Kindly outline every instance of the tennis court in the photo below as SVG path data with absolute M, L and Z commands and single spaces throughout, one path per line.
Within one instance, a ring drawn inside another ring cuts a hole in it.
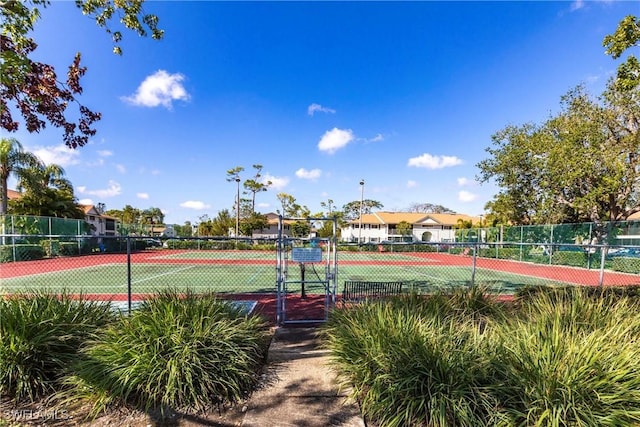
M 130 286 L 133 294 L 150 294 L 166 288 L 190 289 L 199 292 L 213 292 L 225 294 L 244 293 L 274 293 L 276 289 L 276 261 L 274 251 L 222 251 L 158 250 L 133 254 L 130 265 L 125 254 L 104 254 L 16 263 L 3 265 L 0 273 L 2 277 L 1 291 L 11 293 L 34 288 L 61 291 L 109 295 L 126 294 Z M 597 271 L 556 266 L 548 266 L 504 260 L 478 258 L 474 265 L 472 257 L 442 253 L 396 253 L 350 252 L 338 252 L 337 284 L 346 280 L 403 281 L 418 291 L 427 292 L 473 283 L 487 285 L 493 292 L 510 294 L 522 286 L 549 283 L 596 284 Z M 310 264 L 305 267 L 306 280 L 312 281 L 325 275 L 324 264 Z M 293 282 L 301 281 L 301 270 L 296 263 L 289 263 L 284 274 Z M 300 290 L 294 286 L 288 289 L 293 292 Z

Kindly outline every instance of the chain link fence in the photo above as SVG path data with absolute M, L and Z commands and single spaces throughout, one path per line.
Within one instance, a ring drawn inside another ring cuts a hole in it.
M 276 239 L 210 238 L 158 238 L 135 236 L 92 236 L 87 234 L 82 221 L 61 220 L 56 218 L 12 217 L 9 225 L 5 216 L 0 223 L 0 295 L 36 289 L 87 295 L 97 299 L 119 302 L 129 308 L 138 301 L 169 288 L 216 293 L 235 300 L 268 298 L 273 302 L 277 292 L 277 264 Z M 511 294 L 527 286 L 551 285 L 612 286 L 640 285 L 640 222 L 631 222 L 615 225 L 578 224 L 458 230 L 457 242 L 440 242 L 339 244 L 337 250 L 336 289 L 326 290 L 339 298 L 345 281 L 401 281 L 407 285 L 403 289 L 426 293 L 463 286 L 481 286 L 496 294 Z M 320 264 L 296 265 L 291 256 L 291 266 L 286 273 L 290 282 L 300 282 L 324 274 Z M 289 291 L 301 293 L 295 286 Z M 311 287 L 316 293 L 324 290 Z

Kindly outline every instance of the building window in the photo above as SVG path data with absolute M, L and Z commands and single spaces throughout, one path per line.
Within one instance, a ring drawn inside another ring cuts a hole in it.
M 89 215 L 89 220 L 91 221 L 95 221 L 95 216 L 91 215 L 90 217 Z

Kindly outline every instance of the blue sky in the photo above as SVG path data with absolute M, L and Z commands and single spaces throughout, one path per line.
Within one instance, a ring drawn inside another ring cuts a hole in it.
M 78 50 L 88 70 L 83 80 L 82 103 L 103 114 L 96 135 L 87 146 L 71 151 L 62 145 L 62 133 L 54 127 L 35 135 L 22 130 L 12 135 L 45 161 L 63 165 L 81 203 L 105 203 L 108 209 L 160 207 L 167 223 L 197 222 L 202 215 L 213 217 L 234 205 L 236 185 L 226 181 L 226 170 L 243 165 L 242 179 L 251 178 L 253 164 L 264 165 L 263 176 L 273 182 L 270 190 L 257 196 L 257 209 L 265 214 L 280 208 L 276 194 L 286 192 L 315 213 L 322 210 L 320 203 L 331 199 L 338 208 L 361 197 L 360 179 L 365 181 L 363 197 L 380 201 L 386 210 L 404 210 L 414 203 L 441 204 L 463 214 L 478 215 L 497 190 L 492 184 L 478 184 L 476 164 L 486 157 L 492 134 L 510 124 L 541 121 L 559 109 L 560 96 L 582 82 L 593 95 L 598 95 L 619 64 L 603 53 L 602 40 L 626 14 L 640 15 L 640 3 L 611 1 L 550 2 L 279 2 L 149 1 L 145 12 L 157 14 L 166 37 L 159 42 L 124 31 L 123 56 L 114 56 L 109 36 L 68 2 L 52 2 L 36 27 L 37 59 L 54 64 L 62 77 Z

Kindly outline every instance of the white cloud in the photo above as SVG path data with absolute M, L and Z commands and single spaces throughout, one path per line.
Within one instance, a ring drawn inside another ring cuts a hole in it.
M 204 202 L 198 201 L 188 201 L 181 203 L 180 206 L 183 207 L 190 209 L 198 210 L 202 210 L 210 208 L 210 205 L 205 204 Z
M 86 199 L 80 199 L 78 200 L 78 204 L 83 205 L 94 205 L 94 204 L 93 200 L 89 198 L 84 198 Z
M 379 142 L 384 140 L 384 138 L 382 134 L 377 134 L 376 136 L 368 140 L 368 142 Z
M 474 181 L 469 179 L 465 177 L 458 177 L 457 180 L 458 186 L 469 186 L 474 184 Z
M 140 192 L 142 193 L 137 193 L 136 196 L 140 199 L 145 199 L 143 200 L 149 199 L 149 195 L 148 193 Z
M 79 163 L 80 151 L 69 148 L 66 145 L 62 144 L 57 146 L 37 147 L 31 151 L 47 165 L 54 164 L 64 167 L 77 164 Z
M 570 9 L 571 11 L 575 11 L 581 9 L 585 6 L 584 4 L 584 0 L 576 0 L 571 4 Z
M 462 164 L 462 160 L 454 156 L 435 156 L 425 153 L 420 156 L 409 159 L 408 166 L 431 169 L 439 169 L 458 165 Z
M 266 174 L 264 177 L 263 182 L 271 181 L 271 185 L 268 187 L 271 189 L 277 190 L 281 190 L 285 188 L 288 184 L 290 180 L 286 177 L 276 177 L 269 174 Z
M 475 200 L 479 197 L 478 196 L 468 191 L 463 190 L 458 192 L 458 200 L 462 202 L 470 202 Z
M 104 198 L 113 197 L 121 194 L 121 185 L 115 181 L 111 180 L 108 183 L 108 188 L 104 189 L 94 190 L 87 190 L 85 186 L 76 187 L 79 193 L 83 194 L 92 195 L 98 197 L 99 199 Z
M 408 189 L 409 188 L 414 188 L 418 186 L 418 183 L 416 181 L 412 180 L 408 180 L 406 185 Z
M 321 175 L 322 173 L 320 169 L 317 169 L 307 170 L 304 168 L 300 168 L 300 169 L 295 172 L 297 173 L 295 173 L 297 177 L 303 179 L 314 180 L 318 179 Z
M 354 135 L 351 129 L 341 130 L 343 129 L 333 128 L 332 130 L 325 132 L 318 144 L 318 149 L 321 151 L 325 151 L 332 154 L 339 149 L 344 147 L 355 139 Z
M 316 103 L 312 103 L 312 104 L 308 106 L 308 115 L 313 116 L 315 112 L 320 112 L 334 114 L 337 112 L 335 110 L 327 107 L 323 107 L 322 105 Z
M 126 169 L 124 165 L 120 164 L 118 164 L 115 166 L 117 171 L 122 174 L 124 174 L 126 173 Z
M 170 74 L 163 70 L 160 70 L 155 73 L 145 78 L 133 95 L 120 98 L 124 101 L 136 106 L 151 107 L 156 107 L 161 105 L 168 109 L 172 109 L 172 101 L 177 100 L 189 101 L 190 97 L 182 83 L 185 77 L 181 73 Z
M 263 202 L 261 203 L 256 203 L 256 206 L 260 208 L 269 208 L 271 204 Z
M 108 150 L 101 150 L 97 151 L 97 154 L 102 157 L 108 157 L 113 155 L 113 152 Z

